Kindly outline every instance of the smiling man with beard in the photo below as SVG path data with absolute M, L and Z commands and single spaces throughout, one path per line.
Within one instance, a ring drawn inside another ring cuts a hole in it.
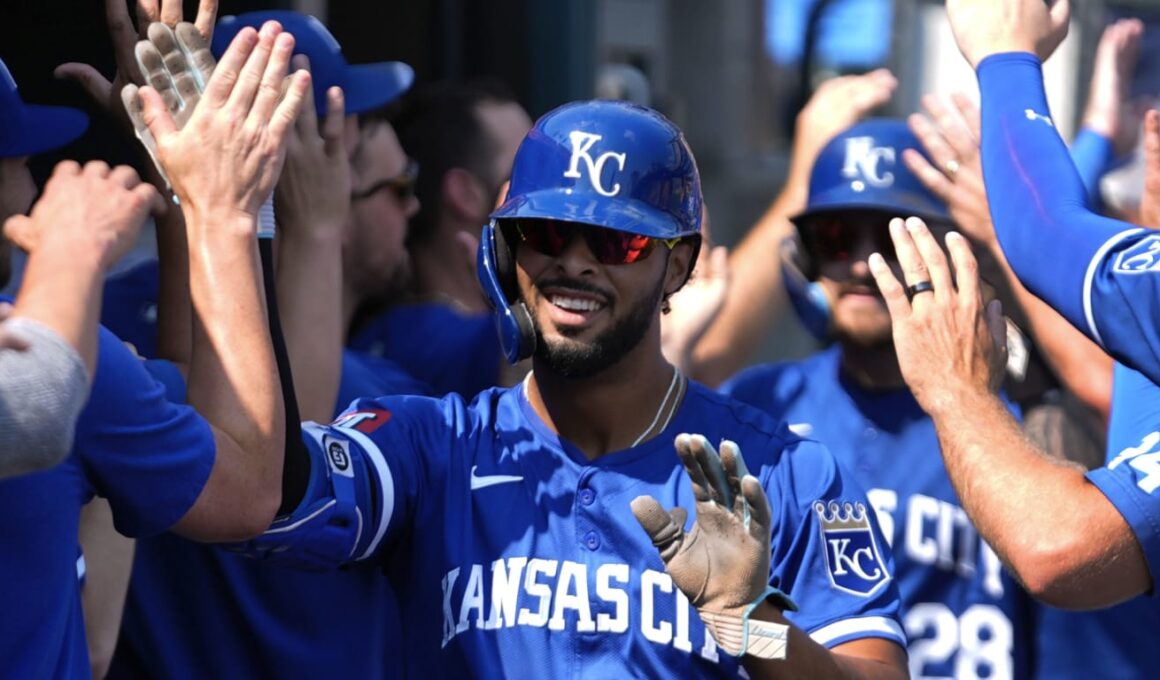
M 892 562 L 861 490 L 847 478 L 824 447 L 799 439 L 762 414 L 685 380 L 660 352 L 662 301 L 685 284 L 700 244 L 701 192 L 695 161 L 679 129 L 652 110 L 615 102 L 582 102 L 563 106 L 541 117 L 517 152 L 509 196 L 483 232 L 478 269 L 509 361 L 532 357 L 533 370 L 520 386 L 486 389 L 469 404 L 458 396 L 361 398 L 331 425 L 304 424 L 304 451 L 286 451 L 292 475 L 309 467 L 310 483 L 295 509 L 245 548 L 255 556 L 329 569 L 354 563 L 386 564 L 401 598 L 407 654 L 400 662 L 410 674 L 443 677 L 521 677 L 533 672 L 546 677 L 905 677 L 905 663 Z
M 800 238 L 798 270 L 827 303 L 832 346 L 804 360 L 753 367 L 724 384 L 721 391 L 790 423 L 791 430 L 822 442 L 865 489 L 894 552 L 906 626 L 911 677 L 1026 677 L 1028 666 L 1030 599 L 1001 568 L 999 558 L 980 538 L 959 504 L 940 456 L 935 428 L 905 385 L 895 352 L 890 316 L 866 263 L 873 251 L 894 258 L 888 223 L 892 218 L 919 215 L 944 236 L 951 225 L 947 209 L 902 162 L 903 150 L 923 148 L 904 121 L 880 119 L 861 122 L 832 139 L 820 153 L 812 172 L 807 210 L 794 218 Z M 909 292 L 913 297 L 929 293 L 929 288 L 918 284 Z

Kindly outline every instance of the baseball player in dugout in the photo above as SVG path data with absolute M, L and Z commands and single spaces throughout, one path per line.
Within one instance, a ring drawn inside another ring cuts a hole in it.
M 807 209 L 794 218 L 802 244 L 783 266 L 793 269 L 793 277 L 824 288 L 831 346 L 803 360 L 755 366 L 741 372 L 722 387 L 722 392 L 787 421 L 794 432 L 823 442 L 866 490 L 896 555 L 896 577 L 902 598 L 912 677 L 1028 677 L 1032 603 L 1023 590 L 1005 573 L 999 560 L 966 517 L 937 452 L 938 439 L 934 426 L 906 387 L 895 356 L 889 312 L 878 296 L 865 259 L 878 249 L 897 267 L 890 245 L 889 221 L 900 215 L 924 215 L 933 228 L 945 233 L 953 225 L 946 205 L 903 164 L 904 153 L 917 153 L 921 143 L 903 120 L 879 118 L 863 121 L 838 134 L 821 151 L 811 173 Z M 790 296 L 802 296 L 801 287 L 786 285 Z M 794 300 L 795 310 L 811 303 Z
M 398 663 L 409 674 L 494 677 L 906 677 L 906 659 L 892 559 L 864 494 L 820 444 L 800 439 L 760 412 L 688 381 L 660 352 L 660 320 L 668 300 L 687 280 L 700 244 L 701 192 L 696 163 L 679 129 L 655 111 L 625 103 L 587 102 L 564 105 L 538 120 L 515 157 L 510 193 L 483 231 L 477 267 L 508 360 L 532 359 L 533 371 L 516 387 L 486 389 L 469 404 L 460 397 L 383 397 L 357 400 L 330 425 L 303 424 L 303 438 L 286 446 L 287 509 L 264 535 L 239 547 L 257 557 L 327 570 L 359 562 L 382 565 L 399 594 L 407 653 Z M 245 351 L 244 344 L 232 343 L 222 351 Z

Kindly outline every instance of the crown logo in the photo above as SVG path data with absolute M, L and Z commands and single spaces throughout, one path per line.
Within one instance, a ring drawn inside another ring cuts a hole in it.
M 833 531 L 863 529 L 870 528 L 866 507 L 861 502 L 853 503 L 847 502 L 840 504 L 831 500 L 828 505 L 821 501 L 815 501 L 814 508 L 825 531 Z

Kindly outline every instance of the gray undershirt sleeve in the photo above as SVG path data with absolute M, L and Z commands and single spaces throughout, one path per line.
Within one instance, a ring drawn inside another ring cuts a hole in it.
M 23 351 L 0 349 L 0 478 L 16 474 L 43 470 L 62 462 L 71 450 L 77 418 L 88 397 L 88 388 L 85 366 L 78 353 L 55 332 L 39 323 L 17 317 L 4 322 L 8 330 L 28 340 L 29 348 Z

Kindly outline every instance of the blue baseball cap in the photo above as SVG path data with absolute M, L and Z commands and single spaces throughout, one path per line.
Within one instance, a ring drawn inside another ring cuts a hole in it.
M 357 65 L 348 64 L 337 41 L 321 21 L 312 16 L 286 10 L 271 10 L 223 17 L 216 26 L 212 42 L 212 52 L 219 59 L 235 36 L 247 25 L 258 29 L 267 21 L 278 21 L 287 32 L 294 36 L 296 43 L 294 54 L 303 54 L 309 59 L 316 107 L 320 117 L 326 113 L 326 91 L 336 85 L 344 91 L 346 113 L 353 114 L 369 111 L 391 102 L 407 90 L 413 82 L 414 72 L 409 65 L 396 61 Z
M 12 158 L 33 155 L 61 147 L 80 137 L 88 127 L 89 121 L 88 116 L 80 110 L 65 107 L 25 104 L 20 96 L 15 82 L 3 61 L 0 59 L 0 158 Z

